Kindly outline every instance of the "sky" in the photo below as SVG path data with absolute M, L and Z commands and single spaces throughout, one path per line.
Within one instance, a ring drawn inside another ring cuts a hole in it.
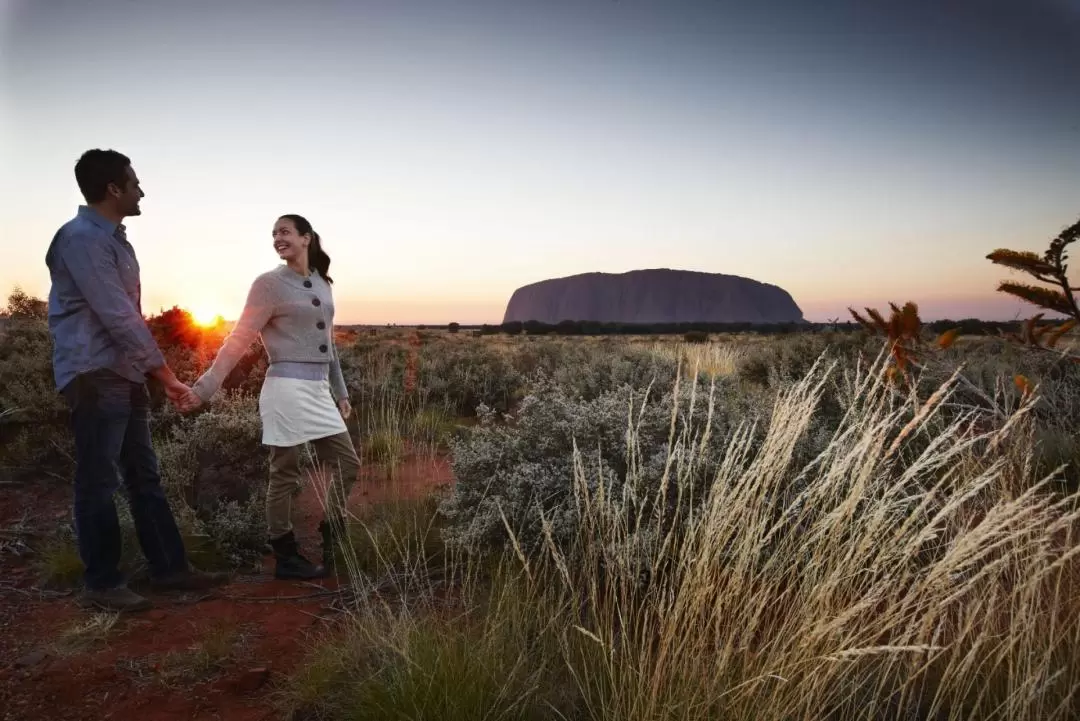
M 742 275 L 786 288 L 811 321 L 846 316 L 846 308 L 916 300 L 927 318 L 1008 319 L 1033 312 L 994 290 L 1010 274 L 984 259 L 997 246 L 1043 252 L 1053 236 L 1080 217 L 1080 0 L 296 0 L 0 0 L 0 197 L 2 201 L 0 292 L 17 285 L 44 297 L 50 284 L 43 257 L 53 234 L 82 202 L 73 177 L 73 163 L 88 147 L 116 148 L 130 157 L 148 196 L 127 227 L 143 268 L 144 311 L 178 306 L 236 318 L 253 278 L 278 264 L 269 233 L 278 215 L 299 212 L 311 220 L 331 255 L 338 323 L 498 323 L 513 289 L 539 280 L 593 271 L 675 268 Z

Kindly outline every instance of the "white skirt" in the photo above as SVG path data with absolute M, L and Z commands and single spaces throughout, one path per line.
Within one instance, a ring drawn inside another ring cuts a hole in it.
M 262 386 L 259 405 L 263 433 L 262 442 L 266 446 L 292 447 L 314 440 L 346 432 L 347 428 L 333 399 L 328 381 L 310 380 L 267 376 Z

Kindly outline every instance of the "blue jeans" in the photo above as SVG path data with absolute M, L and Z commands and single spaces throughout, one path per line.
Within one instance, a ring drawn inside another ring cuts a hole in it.
M 171 509 L 161 486 L 158 460 L 152 445 L 150 429 L 150 398 L 145 385 L 129 381 L 111 371 L 99 370 L 77 376 L 62 392 L 70 407 L 76 450 L 76 466 L 74 496 L 74 514 L 79 553 L 85 568 L 85 584 L 88 589 L 105 590 L 123 585 L 124 579 L 119 569 L 122 548 L 121 531 L 113 496 L 123 482 L 127 492 L 138 539 L 152 577 L 161 577 L 188 568 L 185 549 Z

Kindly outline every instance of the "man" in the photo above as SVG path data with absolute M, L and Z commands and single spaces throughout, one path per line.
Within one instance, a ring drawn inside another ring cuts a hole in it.
M 75 165 L 76 180 L 87 204 L 55 234 L 46 257 L 52 283 L 49 298 L 49 325 L 54 345 L 53 359 L 55 383 L 69 404 L 76 449 L 74 513 L 79 552 L 85 568 L 85 589 L 80 598 L 81 605 L 123 611 L 148 609 L 150 601 L 128 589 L 119 568 L 121 553 L 121 532 L 113 497 L 122 479 L 128 493 L 138 540 L 149 566 L 152 587 L 156 590 L 191 590 L 208 588 L 226 581 L 228 575 L 203 573 L 189 567 L 183 542 L 160 482 L 158 459 L 152 445 L 149 422 L 150 402 L 146 382 L 148 375 L 161 382 L 170 401 L 183 411 L 194 406 L 194 395 L 170 370 L 142 316 L 139 266 L 122 221 L 125 217 L 141 215 L 140 200 L 145 195 L 127 157 L 112 150 L 88 150 Z

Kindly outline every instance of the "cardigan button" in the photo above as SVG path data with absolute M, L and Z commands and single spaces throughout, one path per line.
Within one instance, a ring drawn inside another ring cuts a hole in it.
M 317 329 L 321 330 L 325 330 L 326 326 L 325 322 L 321 321 L 318 321 L 316 325 Z
M 325 344 L 323 344 L 319 346 L 319 350 L 325 354 L 328 350 L 328 346 Z
M 305 288 L 311 288 L 313 283 L 309 280 L 304 280 L 303 284 Z
M 318 307 L 321 305 L 321 301 L 317 298 L 312 299 L 312 305 L 316 307 Z

